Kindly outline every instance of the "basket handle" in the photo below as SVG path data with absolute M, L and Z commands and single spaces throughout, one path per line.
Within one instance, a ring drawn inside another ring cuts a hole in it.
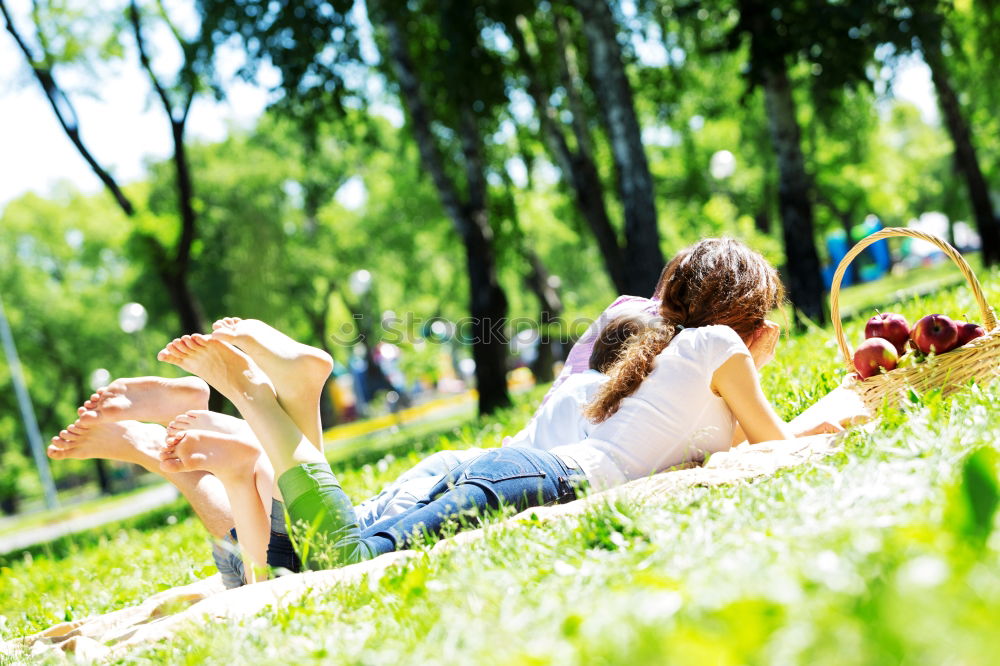
M 850 263 L 866 248 L 879 240 L 894 237 L 908 237 L 929 242 L 941 249 L 958 267 L 971 289 L 979 307 L 984 328 L 991 332 L 997 325 L 997 320 L 993 310 L 986 301 L 980 283 L 965 258 L 950 244 L 936 236 L 908 228 L 885 228 L 866 237 L 857 243 L 842 259 L 833 277 L 830 296 L 831 316 L 838 345 L 846 363 L 853 370 L 852 353 L 844 334 L 839 308 L 839 295 L 842 279 Z

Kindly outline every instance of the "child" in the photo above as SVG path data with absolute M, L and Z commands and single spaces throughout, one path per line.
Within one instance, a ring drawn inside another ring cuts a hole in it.
M 323 457 L 282 409 L 272 384 L 238 350 L 202 335 L 167 347 L 160 357 L 202 377 L 232 400 L 254 430 L 272 462 L 302 549 L 308 548 L 309 566 L 342 566 L 409 546 L 417 533 L 438 533 L 448 521 L 466 513 L 508 504 L 517 509 L 573 500 L 584 487 L 602 489 L 645 476 L 731 445 L 738 422 L 750 443 L 793 437 L 762 394 L 756 369 L 770 360 L 778 334 L 777 326 L 766 321 L 766 314 L 780 304 L 784 292 L 776 272 L 761 256 L 734 240 L 709 238 L 679 253 L 666 268 L 659 326 L 630 343 L 587 412 L 598 424 L 585 440 L 547 450 L 511 446 L 488 451 L 454 469 L 428 492 L 428 501 L 361 531 L 353 508 Z
M 583 414 L 583 410 L 608 378 L 606 373 L 615 364 L 629 339 L 652 329 L 659 322 L 656 317 L 642 312 L 618 317 L 605 327 L 593 346 L 587 371 L 568 377 L 558 390 L 554 391 L 529 424 L 515 435 L 505 440 L 504 445 L 548 450 L 561 445 L 586 439 L 594 426 Z M 440 451 L 426 458 L 401 476 L 378 495 L 362 502 L 356 509 L 360 527 L 364 529 L 383 519 L 401 514 L 416 504 L 424 502 L 428 491 L 444 476 L 460 465 L 482 454 L 485 449 L 473 449 Z

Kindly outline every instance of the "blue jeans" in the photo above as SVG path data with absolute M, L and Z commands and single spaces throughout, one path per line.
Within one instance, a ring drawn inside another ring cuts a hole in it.
M 364 501 L 354 508 L 362 531 L 387 517 L 396 516 L 408 510 L 425 498 L 441 478 L 462 464 L 482 454 L 484 450 L 474 448 L 463 450 L 443 450 L 428 456 L 387 486 L 377 495 Z
M 475 458 L 460 465 L 441 478 L 420 502 L 404 513 L 383 519 L 363 531 L 364 536 L 382 536 L 391 539 L 398 550 L 408 546 L 414 538 L 426 533 L 436 536 L 448 520 L 472 513 L 477 516 L 504 505 L 512 507 L 519 511 L 530 507 L 566 502 L 576 498 L 577 489 L 586 481 L 581 471 L 567 467 L 557 456 L 538 449 L 515 447 L 505 447 L 487 451 Z
M 383 519 L 362 532 L 350 501 L 341 489 L 327 463 L 303 464 L 287 470 L 278 480 L 297 537 L 296 545 L 310 550 L 303 558 L 312 568 L 342 566 L 411 546 L 415 537 L 425 533 L 436 536 L 451 519 L 471 514 L 478 515 L 502 505 L 510 506 L 519 511 L 534 506 L 566 502 L 574 499 L 585 480 L 583 473 L 569 467 L 556 455 L 536 449 L 508 447 L 490 450 L 458 466 L 438 482 L 416 505 L 399 515 Z

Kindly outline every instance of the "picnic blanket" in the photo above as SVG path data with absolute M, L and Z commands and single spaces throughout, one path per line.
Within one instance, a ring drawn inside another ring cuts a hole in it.
M 56 653 L 73 653 L 77 658 L 90 661 L 120 657 L 135 647 L 166 640 L 183 628 L 202 626 L 209 622 L 246 620 L 266 611 L 296 604 L 302 598 L 341 585 L 353 585 L 422 555 L 413 551 L 399 551 L 338 569 L 288 575 L 226 591 L 218 575 L 158 593 L 139 604 L 99 616 L 58 624 L 41 632 L 0 644 L 0 654 L 12 657 L 39 657 Z M 802 438 L 738 446 L 726 452 L 714 454 L 704 465 L 668 471 L 562 505 L 531 508 L 506 520 L 483 528 L 462 532 L 436 543 L 430 555 L 481 539 L 489 531 L 527 519 L 541 523 L 583 513 L 608 501 L 620 499 L 637 503 L 651 502 L 690 487 L 732 484 L 774 475 L 780 469 L 804 465 L 838 450 L 841 435 L 818 435 Z M 838 388 L 797 417 L 790 425 L 803 429 L 822 419 L 843 421 L 868 415 L 854 393 Z

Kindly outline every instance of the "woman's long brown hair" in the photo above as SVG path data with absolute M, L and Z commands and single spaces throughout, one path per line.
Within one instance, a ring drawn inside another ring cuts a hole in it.
M 651 371 L 656 358 L 666 347 L 680 329 L 712 325 L 727 325 L 745 340 L 749 340 L 771 311 L 783 301 L 784 290 L 776 270 L 759 254 L 736 240 L 724 238 L 704 240 L 678 253 L 666 266 L 659 285 L 661 325 L 630 341 L 609 373 L 610 377 L 583 412 L 592 422 L 600 423 L 616 412 L 624 398 L 634 393 Z

